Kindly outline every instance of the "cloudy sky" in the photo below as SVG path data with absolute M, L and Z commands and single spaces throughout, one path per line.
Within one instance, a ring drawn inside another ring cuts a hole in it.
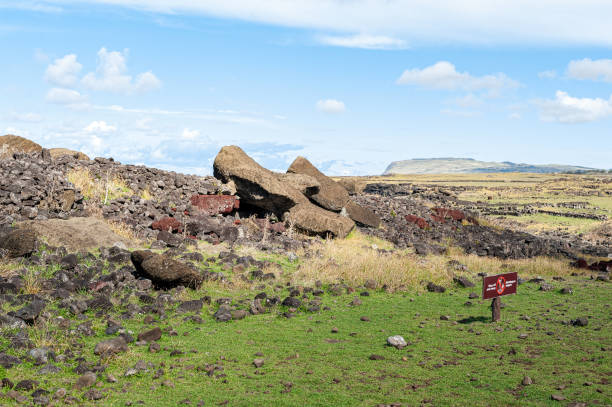
M 65 147 L 81 150 L 92 156 L 111 156 L 120 161 L 206 175 L 220 146 L 237 143 L 267 168 L 284 171 L 297 154 L 306 156 L 330 174 L 380 174 L 392 160 L 429 157 L 468 157 L 490 161 L 573 164 L 603 168 L 612 168 L 612 2 L 608 0 L 461 0 L 14 0 L 0 0 L 0 132 L 25 136 L 47 147 Z

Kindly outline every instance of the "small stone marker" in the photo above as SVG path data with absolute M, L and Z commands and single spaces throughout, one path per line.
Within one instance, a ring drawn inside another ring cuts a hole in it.
M 501 302 L 500 297 L 505 295 L 516 294 L 518 282 L 518 276 L 517 272 L 513 272 L 490 276 L 483 276 L 483 292 L 482 299 L 492 299 L 491 307 L 492 309 L 492 318 L 493 322 L 500 320 L 500 308 Z

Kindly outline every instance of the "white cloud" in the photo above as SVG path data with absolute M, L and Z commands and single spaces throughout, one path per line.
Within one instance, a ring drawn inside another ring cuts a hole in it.
M 600 98 L 575 98 L 562 91 L 557 91 L 555 99 L 535 101 L 541 108 L 540 116 L 543 121 L 554 121 L 564 123 L 572 123 L 589 122 L 605 118 L 612 115 L 612 95 L 608 101 Z
M 428 88 L 448 90 L 457 90 L 474 91 L 485 90 L 493 93 L 497 93 L 503 89 L 515 88 L 521 85 L 502 73 L 480 76 L 473 76 L 466 72 L 458 72 L 452 63 L 445 61 L 441 61 L 422 69 L 417 68 L 405 70 L 397 81 L 397 84 L 404 85 L 419 85 Z
M 50 103 L 59 104 L 78 106 L 82 105 L 86 102 L 87 98 L 75 90 L 62 88 L 51 88 L 47 93 L 46 97 L 46 101 Z
M 103 47 L 98 52 L 98 60 L 96 72 L 91 72 L 85 75 L 81 81 L 83 85 L 93 90 L 104 91 L 127 94 L 145 92 L 159 88 L 162 82 L 150 71 L 138 74 L 134 80 L 132 76 L 127 74 L 127 66 L 126 61 L 128 54 L 127 48 L 123 52 L 115 51 L 109 51 Z
M 509 114 L 508 118 L 512 119 L 513 120 L 520 120 L 522 116 L 520 116 L 522 115 L 516 112 L 515 112 L 510 114 Z
M 548 71 L 543 71 L 538 73 L 538 77 L 544 79 L 553 79 L 557 77 L 557 72 L 554 70 L 546 70 Z
M 85 131 L 92 133 L 106 133 L 113 132 L 117 130 L 115 126 L 109 125 L 104 121 L 94 121 L 84 128 Z
M 378 35 L 356 34 L 358 35 L 342 36 L 322 36 L 317 39 L 321 44 L 351 48 L 357 48 L 377 50 L 406 49 L 406 42 L 403 40 L 386 36 Z
M 343 113 L 346 109 L 345 104 L 341 101 L 333 99 L 327 99 L 325 100 L 321 100 L 317 101 L 316 105 L 316 109 L 328 113 Z
M 587 58 L 580 60 L 574 60 L 569 63 L 567 69 L 567 74 L 569 78 L 584 80 L 598 80 L 612 83 L 612 59 L 605 59 L 593 60 Z
M 50 83 L 64 87 L 71 87 L 78 81 L 78 75 L 83 67 L 77 60 L 77 56 L 74 54 L 68 54 L 61 58 L 56 59 L 53 63 L 48 66 L 45 73 L 45 80 Z
M 42 121 L 43 117 L 36 113 L 27 112 L 29 113 L 22 113 L 12 112 L 8 115 L 8 119 L 14 121 L 33 123 L 38 123 Z
M 198 130 L 191 130 L 187 128 L 185 128 L 182 133 L 181 136 L 182 139 L 193 140 L 199 137 L 200 133 Z
M 398 37 L 413 43 L 460 43 L 493 44 L 499 43 L 520 44 L 571 44 L 612 45 L 612 25 L 609 20 L 612 13 L 612 3 L 608 0 L 524 0 L 502 1 L 480 0 L 434 0 L 422 1 L 398 0 L 392 1 L 370 0 L 351 1 L 343 0 L 268 0 L 264 1 L 242 0 L 207 1 L 185 0 L 47 0 L 46 4 L 56 4 L 66 8 L 68 4 L 105 4 L 168 14 L 198 14 L 224 18 L 231 18 L 277 25 L 331 31 L 337 33 L 366 33 Z

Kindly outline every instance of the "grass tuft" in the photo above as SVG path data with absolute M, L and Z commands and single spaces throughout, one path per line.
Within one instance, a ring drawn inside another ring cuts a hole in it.
M 97 203 L 107 204 L 112 200 L 122 197 L 129 197 L 133 195 L 133 191 L 128 186 L 124 180 L 117 176 L 109 173 L 104 176 L 93 175 L 87 168 L 77 168 L 69 171 L 67 175 L 68 181 L 81 191 L 85 199 Z

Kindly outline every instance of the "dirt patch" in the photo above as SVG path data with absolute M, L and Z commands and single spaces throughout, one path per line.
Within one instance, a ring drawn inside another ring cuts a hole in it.
M 28 225 L 47 241 L 51 246 L 64 246 L 71 251 L 76 251 L 102 247 L 109 247 L 118 242 L 123 242 L 127 247 L 134 246 L 134 243 L 114 233 L 107 223 L 100 219 L 89 217 L 76 217 L 65 220 L 57 219 L 27 221 L 20 224 L 23 225 Z

